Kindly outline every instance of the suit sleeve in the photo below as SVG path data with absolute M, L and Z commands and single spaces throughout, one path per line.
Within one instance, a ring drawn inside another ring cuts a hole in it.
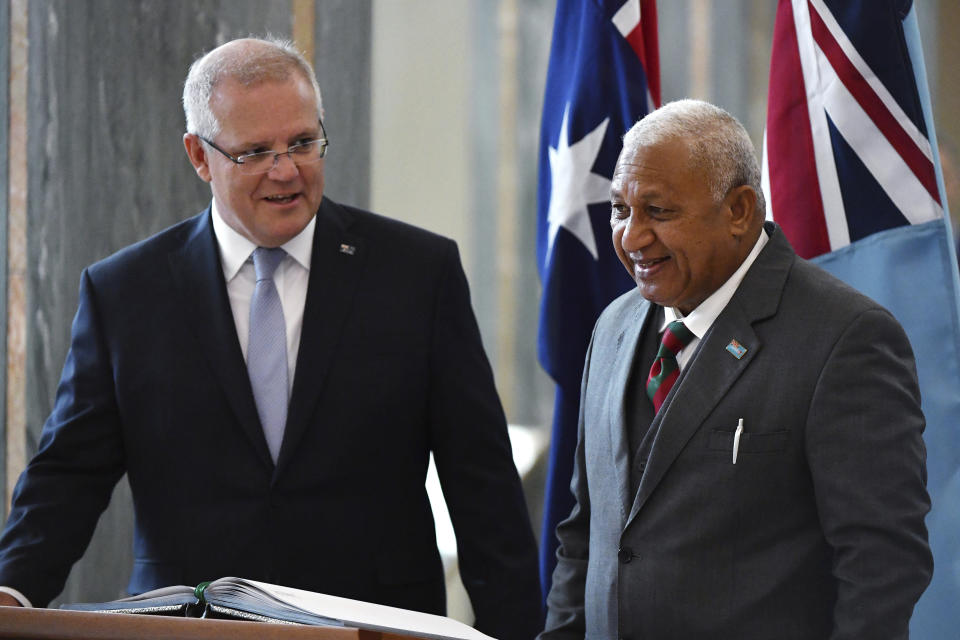
M 547 598 L 547 614 L 545 628 L 537 640 L 582 640 L 585 635 L 585 590 L 589 551 L 589 532 L 591 508 L 586 469 L 584 438 L 585 424 L 584 413 L 586 404 L 583 399 L 588 387 L 589 371 L 593 345 L 592 339 L 587 352 L 582 384 L 577 443 L 571 479 L 571 490 L 576 501 L 569 517 L 558 524 L 556 533 L 558 540 L 557 563 L 553 573 L 551 589 Z
M 504 416 L 470 303 L 468 287 L 455 246 L 451 241 L 440 276 L 433 323 L 429 403 L 432 445 L 438 473 L 456 534 L 460 573 L 474 609 L 477 629 L 502 640 L 531 640 L 541 628 L 542 618 L 536 546 L 518 473 L 514 464 Z
M 123 473 L 123 449 L 108 353 L 101 332 L 92 284 L 88 272 L 84 271 L 81 280 L 78 310 L 73 323 L 71 347 L 66 359 L 53 410 L 42 431 L 37 453 L 20 477 L 13 495 L 11 511 L 0 542 L 0 583 L 18 589 L 36 606 L 44 606 L 61 591 L 72 565 L 83 553 L 93 533 L 97 520 L 109 502 L 113 488 Z
M 806 448 L 824 535 L 833 550 L 833 572 L 838 586 L 832 640 L 863 638 L 908 638 L 908 623 L 914 606 L 932 576 L 932 558 L 923 519 L 931 506 L 926 489 L 925 450 L 922 434 L 925 425 L 912 352 L 904 332 L 888 312 L 874 308 L 860 315 L 839 338 L 821 374 L 808 415 Z

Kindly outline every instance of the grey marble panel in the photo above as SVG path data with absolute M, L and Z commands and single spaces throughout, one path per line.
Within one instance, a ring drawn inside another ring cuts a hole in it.
M 8 189 L 8 159 L 9 85 L 9 47 L 0 47 L 0 336 L 6 336 L 7 300 L 7 249 Z M 5 363 L 0 368 L 0 392 L 0 419 L 5 421 L 6 411 L 6 340 L 0 340 L 0 363 Z M 0 42 L 10 42 L 10 8 L 8 2 L 1 2 L 0 7 Z M 6 496 L 6 439 L 4 430 L 0 434 L 0 496 Z M 0 501 L 0 520 L 5 520 L 7 512 L 5 499 Z
M 475 258 L 471 264 L 472 296 L 484 342 L 495 369 L 512 367 L 514 384 L 509 420 L 522 424 L 549 424 L 551 419 L 553 386 L 537 360 L 538 305 L 529 302 L 539 298 L 540 283 L 536 260 L 536 219 L 540 123 L 556 0 L 526 0 L 516 3 L 516 59 L 514 68 L 516 88 L 515 123 L 502 123 L 501 95 L 502 79 L 500 4 L 482 0 L 473 0 L 471 8 L 471 100 L 470 104 L 472 185 L 471 190 L 471 241 Z M 498 265 L 489 258 L 498 234 L 498 174 L 502 144 L 500 140 L 506 129 L 516 134 L 517 208 L 519 214 L 510 231 L 516 234 L 517 279 L 514 284 L 515 310 L 513 348 L 510 352 L 511 363 L 497 363 L 496 335 L 505 321 L 498 296 Z
M 691 0 L 674 0 L 668 3 L 658 3 L 657 10 L 659 53 L 662 104 L 689 96 L 689 62 L 690 42 L 688 24 L 688 19 L 691 9 Z
M 473 305 L 488 356 L 495 371 L 499 368 L 496 358 L 496 339 L 501 319 L 497 290 L 498 269 L 496 261 L 491 259 L 497 240 L 497 178 L 501 130 L 499 110 L 500 86 L 499 34 L 497 28 L 497 17 L 501 3 L 474 0 L 471 4 L 471 20 L 470 31 L 471 45 L 470 66 L 472 94 L 469 102 L 471 182 L 470 225 L 473 260 L 469 267 Z
M 209 187 L 196 177 L 183 151 L 182 82 L 190 63 L 202 52 L 231 39 L 252 34 L 291 35 L 291 6 L 289 0 L 34 0 L 29 3 L 30 115 L 28 126 L 30 162 L 29 180 L 28 381 L 28 450 L 35 451 L 42 424 L 50 409 L 69 342 L 70 322 L 75 311 L 80 270 L 87 265 L 203 209 L 210 199 Z M 119 485 L 110 508 L 104 514 L 84 559 L 76 565 L 59 601 L 91 601 L 122 596 L 132 561 L 132 513 L 126 481 Z M 368 176 L 369 122 L 369 55 L 366 64 L 331 69 L 323 80 L 327 95 L 348 94 L 366 102 L 346 119 L 356 132 L 339 123 L 334 140 L 357 173 Z M 328 8 L 333 17 L 328 26 L 342 43 L 367 39 L 370 13 L 351 9 L 345 1 L 317 5 L 317 23 L 325 26 Z M 364 201 L 367 178 L 357 181 L 355 200 Z M 347 92 L 357 86 L 366 86 L 366 94 Z M 359 141 L 354 149 L 346 141 Z
M 712 89 L 712 95 L 705 98 L 726 109 L 742 122 L 746 122 L 751 96 L 749 90 L 752 79 L 747 71 L 750 67 L 750 45 L 752 44 L 745 25 L 750 25 L 751 9 L 740 3 L 715 3 L 713 7 L 712 26 L 711 74 L 714 78 Z M 729 34 L 739 34 L 735 38 Z
M 370 33 L 372 8 L 370 0 L 321 0 L 317 5 L 315 22 L 314 65 L 323 96 L 325 114 L 324 124 L 332 141 L 325 164 L 325 192 L 337 201 L 364 208 L 369 207 L 370 177 L 371 59 L 372 53 Z
M 536 255 L 536 223 L 540 127 L 556 4 L 556 0 L 526 0 L 519 3 L 518 100 L 518 167 L 521 174 L 518 179 L 520 220 L 517 226 L 519 237 L 518 247 L 521 258 L 518 262 L 517 311 L 516 363 L 517 371 L 515 378 L 518 388 L 512 420 L 521 424 L 550 426 L 553 413 L 554 383 L 544 371 L 538 360 L 539 305 L 528 304 L 532 300 L 539 300 L 540 284 Z M 540 517 L 536 515 L 534 528 L 539 536 Z

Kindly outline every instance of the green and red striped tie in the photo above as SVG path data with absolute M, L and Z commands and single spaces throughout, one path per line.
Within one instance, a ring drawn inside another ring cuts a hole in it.
M 670 323 L 664 331 L 661 344 L 658 351 L 657 356 L 650 370 L 646 386 L 646 391 L 653 404 L 656 413 L 660 407 L 672 388 L 680 373 L 678 361 L 676 357 L 685 346 L 690 343 L 694 336 L 680 320 Z

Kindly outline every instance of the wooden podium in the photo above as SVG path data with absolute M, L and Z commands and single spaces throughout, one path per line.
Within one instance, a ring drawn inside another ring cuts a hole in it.
M 22 640 L 264 640 L 412 640 L 413 636 L 352 628 L 324 627 L 225 620 L 112 613 L 96 613 L 48 609 L 37 609 L 0 606 L 0 638 Z

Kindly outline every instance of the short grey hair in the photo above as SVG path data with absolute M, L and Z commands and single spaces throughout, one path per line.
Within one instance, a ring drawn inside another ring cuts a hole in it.
M 691 159 L 695 167 L 705 170 L 710 189 L 716 201 L 721 201 L 732 188 L 744 185 L 752 187 L 757 195 L 757 215 L 762 217 L 765 213 L 765 201 L 762 189 L 760 168 L 753 145 L 746 130 L 736 118 L 722 108 L 700 100 L 684 99 L 665 104 L 638 121 L 624 136 L 624 149 L 631 149 L 658 144 L 669 139 L 683 139 L 688 146 Z
M 232 41 L 216 48 L 194 61 L 185 80 L 182 101 L 185 114 L 187 132 L 211 139 L 220 133 L 221 126 L 210 106 L 210 101 L 217 84 L 226 79 L 232 79 L 245 86 L 252 86 L 267 81 L 282 81 L 288 79 L 292 73 L 298 73 L 310 82 L 315 92 L 318 114 L 322 114 L 322 101 L 319 86 L 312 66 L 290 40 L 267 36 L 263 38 L 248 38 Z

